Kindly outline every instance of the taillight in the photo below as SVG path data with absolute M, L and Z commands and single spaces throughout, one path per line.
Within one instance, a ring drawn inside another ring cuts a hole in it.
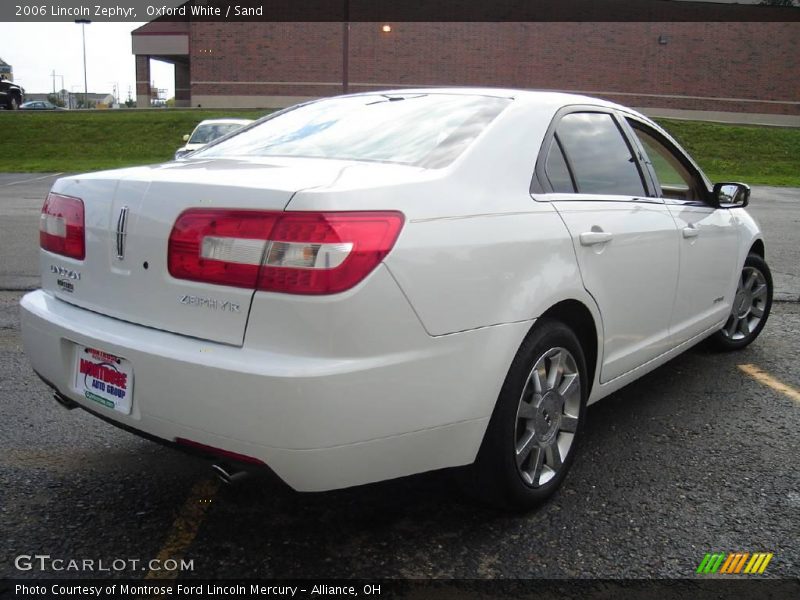
M 53 193 L 49 193 L 42 209 L 40 220 L 40 245 L 42 249 L 74 259 L 81 260 L 85 259 L 85 236 L 84 205 L 82 199 Z
M 238 210 L 192 209 L 184 212 L 178 217 L 170 235 L 168 253 L 168 268 L 171 275 L 176 278 L 247 288 L 255 288 L 268 237 L 277 219 L 277 213 Z
M 378 265 L 393 247 L 404 222 L 402 213 L 390 211 L 372 212 L 290 212 L 202 209 L 189 209 L 178 217 L 169 239 L 168 266 L 170 274 L 175 278 L 285 293 L 317 295 L 341 292 L 358 284 Z

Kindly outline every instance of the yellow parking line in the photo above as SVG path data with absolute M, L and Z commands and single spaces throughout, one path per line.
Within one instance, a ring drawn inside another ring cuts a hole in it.
M 179 562 L 195 538 L 213 498 L 219 489 L 219 481 L 215 479 L 205 479 L 195 483 L 187 499 L 174 522 L 168 535 L 156 559 L 161 566 L 169 559 Z M 144 579 L 169 580 L 174 579 L 179 575 L 179 571 L 150 570 Z
M 795 402 L 800 404 L 800 391 L 793 387 L 780 381 L 756 366 L 751 364 L 738 365 L 739 369 L 760 383 L 770 387 L 777 391 L 782 393 L 787 396 Z

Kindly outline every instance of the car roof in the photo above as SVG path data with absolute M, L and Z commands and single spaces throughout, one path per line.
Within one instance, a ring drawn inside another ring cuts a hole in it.
M 238 124 L 245 125 L 253 122 L 253 120 L 249 119 L 223 118 L 217 119 L 209 119 L 201 121 L 198 125 L 198 127 L 202 125 L 234 124 Z
M 545 90 L 492 87 L 443 87 L 427 88 L 422 87 L 418 88 L 405 88 L 369 91 L 350 95 L 355 96 L 363 96 L 389 94 L 405 95 L 412 94 L 440 94 L 479 95 L 491 97 L 514 99 L 526 103 L 551 106 L 585 104 L 610 108 L 637 113 L 633 109 L 619 104 L 595 97 L 569 92 Z

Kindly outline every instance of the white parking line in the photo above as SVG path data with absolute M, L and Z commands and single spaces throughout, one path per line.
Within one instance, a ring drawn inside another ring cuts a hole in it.
M 2 184 L 2 187 L 7 187 L 11 186 L 40 180 L 49 178 L 56 177 L 63 174 L 63 171 L 58 173 L 50 174 L 38 177 L 17 181 L 12 182 L 10 183 Z

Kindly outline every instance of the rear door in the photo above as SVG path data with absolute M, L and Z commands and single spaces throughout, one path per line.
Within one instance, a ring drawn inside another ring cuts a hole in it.
M 557 117 L 550 137 L 543 146 L 544 159 L 536 170 L 548 193 L 538 198 L 550 200 L 558 211 L 571 234 L 585 288 L 595 299 L 601 311 L 604 335 L 601 381 L 607 382 L 637 367 L 669 349 L 669 328 L 678 277 L 678 236 L 673 218 L 664 202 L 649 191 L 638 156 L 624 133 L 623 125 L 616 112 L 599 109 L 574 109 Z
M 680 276 L 673 315 L 670 328 L 676 344 L 700 334 L 728 316 L 731 310 L 734 293 L 732 282 L 736 279 L 735 275 L 739 253 L 739 234 L 735 211 L 716 208 L 708 203 L 708 187 L 699 171 L 682 151 L 665 136 L 639 119 L 627 118 L 628 122 L 641 147 L 647 166 L 651 173 L 658 196 L 662 198 L 675 220 L 679 230 Z

